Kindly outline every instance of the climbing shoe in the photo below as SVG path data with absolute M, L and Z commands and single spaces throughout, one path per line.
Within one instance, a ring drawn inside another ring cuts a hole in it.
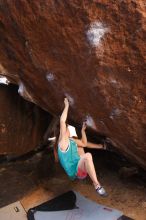
M 96 191 L 99 195 L 103 197 L 107 197 L 108 195 L 104 188 L 101 186 L 100 186 L 96 188 Z

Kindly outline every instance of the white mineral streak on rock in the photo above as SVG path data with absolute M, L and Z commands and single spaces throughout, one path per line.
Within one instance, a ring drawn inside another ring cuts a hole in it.
M 107 80 L 107 84 L 109 84 L 109 82 L 110 82 L 112 86 L 118 89 L 122 88 L 124 86 L 119 82 L 121 81 L 118 81 L 115 79 L 112 78 Z
M 48 73 L 46 76 L 46 78 L 49 82 L 54 80 L 55 77 L 54 77 L 53 73 Z
M 48 140 L 51 141 L 55 141 L 56 139 L 56 137 L 49 137 Z
M 19 86 L 18 93 L 23 96 L 24 91 L 24 87 L 23 83 L 20 83 Z
M 74 104 L 74 100 L 73 97 L 72 97 L 67 93 L 65 93 L 65 96 L 68 100 L 71 106 L 75 105 Z
M 106 27 L 103 23 L 98 21 L 93 21 L 95 22 L 91 23 L 90 27 L 86 33 L 89 43 L 90 41 L 91 46 L 96 47 L 100 46 L 101 42 L 102 39 L 106 32 L 107 33 L 109 30 L 110 29 Z
M 113 108 L 111 112 L 110 117 L 112 120 L 116 117 L 120 117 L 120 116 L 122 112 L 123 111 L 118 108 Z
M 117 84 L 117 80 L 113 79 L 112 79 L 109 81 L 113 84 Z
M 10 83 L 8 79 L 4 76 L 0 76 L 0 84 L 4 84 L 8 85 Z
M 93 129 L 97 130 L 96 124 L 95 123 L 93 119 L 90 115 L 87 115 L 85 121 L 86 119 L 86 122 L 87 126 L 92 128 Z
M 25 99 L 34 103 L 35 103 L 34 99 L 32 97 L 26 89 L 26 88 L 22 82 L 19 83 L 19 87 L 18 91 L 19 95 L 20 95 L 25 98 Z

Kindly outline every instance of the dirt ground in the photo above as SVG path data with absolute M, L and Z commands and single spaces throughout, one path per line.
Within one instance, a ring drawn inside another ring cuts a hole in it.
M 124 214 L 136 220 L 146 220 L 146 187 L 145 182 L 140 179 L 139 175 L 130 176 L 126 175 L 121 176 L 118 172 L 119 168 L 117 164 L 112 162 L 116 160 L 118 161 L 121 159 L 117 158 L 115 159 L 110 155 L 99 152 L 93 152 L 95 165 L 96 165 L 96 170 L 101 183 L 103 184 L 109 195 L 107 198 L 103 198 L 97 195 L 93 187 L 89 178 L 85 180 L 80 180 L 70 181 L 59 164 L 55 164 L 51 153 L 48 150 L 47 153 L 37 153 L 32 157 L 28 159 L 19 161 L 0 164 L 0 207 L 2 207 L 18 200 L 20 200 L 27 211 L 29 208 L 41 203 L 71 189 L 79 192 L 83 195 L 98 203 L 121 210 Z

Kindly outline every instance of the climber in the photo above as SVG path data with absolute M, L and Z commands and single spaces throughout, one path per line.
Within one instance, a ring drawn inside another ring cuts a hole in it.
M 98 194 L 102 196 L 107 196 L 107 194 L 105 190 L 100 184 L 97 178 L 95 169 L 91 153 L 85 153 L 84 150 L 84 146 L 85 148 L 88 144 L 88 147 L 93 148 L 102 148 L 102 146 L 88 142 L 87 143 L 86 131 L 85 133 L 86 128 L 86 124 L 84 121 L 81 131 L 82 137 L 81 139 L 73 138 L 77 136 L 74 128 L 73 134 L 70 133 L 72 133 L 69 125 L 66 124 L 69 106 L 69 102 L 67 98 L 65 98 L 64 101 L 65 106 L 61 116 L 60 119 L 60 131 L 58 137 L 56 141 L 57 144 L 58 158 L 61 164 L 68 176 L 72 179 L 78 178 L 79 179 L 83 179 L 87 177 L 88 174 L 93 183 L 95 189 Z

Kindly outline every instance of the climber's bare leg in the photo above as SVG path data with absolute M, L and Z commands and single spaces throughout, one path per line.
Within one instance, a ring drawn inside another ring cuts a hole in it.
M 95 188 L 98 188 L 96 187 L 100 186 L 100 184 L 98 180 L 97 179 L 97 178 L 94 165 L 93 162 L 92 156 L 91 153 L 84 153 L 86 154 L 82 155 L 78 165 L 78 169 L 79 167 L 82 171 L 87 172 L 91 179 Z

